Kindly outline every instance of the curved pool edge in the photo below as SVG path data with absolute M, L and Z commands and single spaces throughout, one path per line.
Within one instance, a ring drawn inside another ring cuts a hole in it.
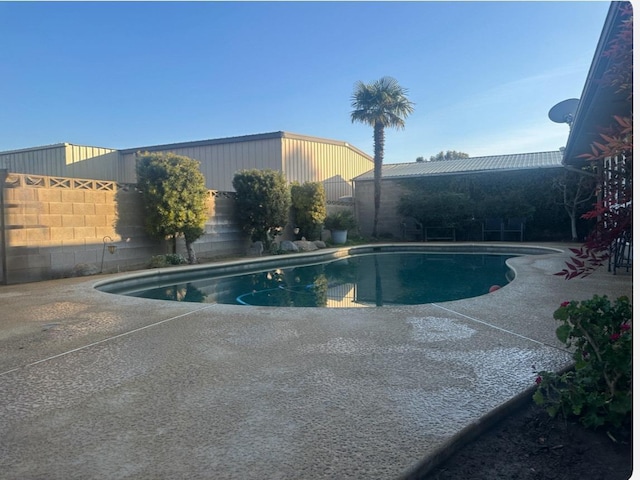
M 169 281 L 176 283 L 187 280 L 192 281 L 201 277 L 222 276 L 252 273 L 271 268 L 283 268 L 318 263 L 372 253 L 393 253 L 397 252 L 416 253 L 425 253 L 510 254 L 521 256 L 553 254 L 562 254 L 562 250 L 552 247 L 514 244 L 489 244 L 467 243 L 446 244 L 424 243 L 385 243 L 322 249 L 317 251 L 264 257 L 253 257 L 194 265 L 177 266 L 126 273 L 93 283 L 94 289 L 106 293 L 116 294 L 122 293 L 135 286 L 150 282 L 163 283 Z M 517 275 L 516 270 L 507 262 L 508 267 L 514 272 L 514 280 Z
M 533 385 L 532 362 L 540 369 L 560 371 L 571 358 L 558 349 L 553 311 L 563 301 L 601 295 L 632 295 L 632 275 L 610 275 L 604 268 L 583 279 L 566 280 L 553 274 L 562 268 L 572 245 L 557 245 L 566 255 L 546 254 L 512 259 L 520 274 L 512 285 L 490 295 L 447 303 L 448 312 L 433 305 L 344 311 L 313 308 L 301 313 L 298 308 L 250 308 L 227 305 L 204 308 L 200 305 L 111 296 L 92 288 L 95 281 L 132 275 L 126 272 L 91 278 L 80 277 L 0 287 L 0 295 L 8 313 L 0 331 L 5 388 L 10 426 L 6 476 L 19 478 L 46 475 L 64 478 L 75 476 L 112 478 L 122 474 L 122 464 L 156 479 L 167 475 L 167 465 L 176 465 L 181 475 L 204 476 L 211 471 L 211 457 L 177 449 L 189 437 L 197 446 L 219 452 L 217 471 L 224 478 L 255 480 L 271 476 L 317 480 L 326 478 L 328 464 L 335 478 L 360 474 L 360 478 L 402 478 L 446 449 L 453 450 L 467 433 L 477 434 L 488 416 L 505 415 L 503 408 Z M 435 319 L 463 331 L 477 331 L 462 341 L 458 338 L 429 340 L 411 337 L 415 325 Z M 230 414 L 220 408 L 204 408 L 200 421 L 185 425 L 183 413 L 196 400 L 209 401 L 214 395 L 233 400 L 226 404 L 255 416 Z M 150 443 L 148 432 L 155 432 L 149 414 L 166 429 Z M 51 432 L 60 442 L 42 443 L 42 431 Z M 479 377 L 461 385 L 460 369 Z M 237 451 L 260 461 L 238 463 Z M 109 451 L 108 461 L 95 462 L 96 452 Z M 352 348 L 378 345 L 365 356 Z M 453 359 L 445 363 L 431 361 L 435 354 Z M 293 411 L 302 420 L 298 426 L 291 421 Z M 325 376 L 329 368 L 340 376 Z M 201 389 L 214 379 L 211 389 Z

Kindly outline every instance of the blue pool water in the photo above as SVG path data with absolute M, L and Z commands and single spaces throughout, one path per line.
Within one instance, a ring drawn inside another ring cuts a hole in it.
M 444 253 L 404 253 L 396 252 L 363 254 L 347 258 L 308 265 L 271 269 L 253 273 L 222 277 L 200 278 L 173 284 L 153 285 L 118 293 L 146 298 L 179 301 L 261 306 L 330 307 L 370 307 L 390 305 L 408 305 L 450 301 L 487 294 L 493 285 L 503 286 L 508 283 L 511 272 L 504 261 L 514 255 Z

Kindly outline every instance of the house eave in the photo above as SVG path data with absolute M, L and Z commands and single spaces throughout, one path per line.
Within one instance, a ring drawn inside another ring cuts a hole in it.
M 600 37 L 575 115 L 575 120 L 572 125 L 563 156 L 563 163 L 569 165 L 582 165 L 585 161 L 578 157 L 583 154 L 591 152 L 591 144 L 599 138 L 598 127 L 607 127 L 605 122 L 614 123 L 613 115 L 631 108 L 623 94 L 616 92 L 614 88 L 601 86 L 601 81 L 608 70 L 611 62 L 610 58 L 604 55 L 621 22 L 622 13 L 619 7 L 621 2 L 612 2 Z

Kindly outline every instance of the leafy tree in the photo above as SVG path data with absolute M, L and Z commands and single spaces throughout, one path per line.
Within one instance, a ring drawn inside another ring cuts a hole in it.
M 414 218 L 425 226 L 442 227 L 457 227 L 462 223 L 469 220 L 472 215 L 472 206 L 469 196 L 463 193 L 453 192 L 426 192 L 415 191 L 410 194 L 401 197 L 398 206 L 398 213 L 405 216 Z
M 282 231 L 287 222 L 288 214 L 291 203 L 290 189 L 282 172 L 267 169 L 263 170 L 254 169 L 238 171 L 234 176 L 232 183 L 237 194 L 236 199 L 236 211 L 240 224 L 245 232 L 251 236 L 252 241 L 262 241 L 267 249 L 270 249 L 274 237 Z
M 435 155 L 430 157 L 429 161 L 444 161 L 449 160 L 464 159 L 469 158 L 469 155 L 466 153 L 453 150 L 448 150 L 446 153 L 442 151 Z
M 578 240 L 577 225 L 577 221 L 581 206 L 594 201 L 594 186 L 595 180 L 594 175 L 586 171 L 582 173 L 566 170 L 564 175 L 555 180 L 553 186 L 559 193 L 560 201 L 570 219 L 571 225 L 571 237 L 574 242 Z
M 385 138 L 384 131 L 386 127 L 404 128 L 406 117 L 413 112 L 413 103 L 406 98 L 407 90 L 399 85 L 394 78 L 386 76 L 370 84 L 366 84 L 360 81 L 355 84 L 355 88 L 351 98 L 351 105 L 353 109 L 351 116 L 352 122 L 361 122 L 373 127 L 374 131 L 374 215 L 372 235 L 375 239 L 378 235 L 377 231 L 381 194 L 381 175 L 384 153 L 384 146 Z
M 204 176 L 200 170 L 198 161 L 171 153 L 151 153 L 145 152 L 138 159 L 136 166 L 138 188 L 142 194 L 145 212 L 146 230 L 152 237 L 164 239 L 171 238 L 173 242 L 173 253 L 176 253 L 176 240 L 180 235 L 184 235 L 190 264 L 198 263 L 192 243 L 204 233 L 204 227 L 207 217 L 207 190 Z
M 304 237 L 308 240 L 314 240 L 319 239 L 321 235 L 323 222 L 326 215 L 326 197 L 323 184 L 319 182 L 306 182 L 302 185 L 295 183 L 291 185 L 291 198 L 295 224 L 300 230 L 300 235 Z
M 461 193 L 467 198 L 471 209 L 469 219 L 481 220 L 493 217 L 527 217 L 527 238 L 531 240 L 567 240 L 570 233 L 570 226 L 563 208 L 559 200 L 559 192 L 551 187 L 564 173 L 564 169 L 541 169 L 534 171 L 511 171 L 487 173 L 474 173 L 462 175 L 445 175 L 408 178 L 401 183 L 407 188 L 406 201 L 415 198 L 417 202 L 415 215 L 406 215 L 416 218 L 425 214 L 420 212 L 420 202 L 426 202 L 425 196 L 446 196 L 450 193 Z M 461 221 L 457 227 L 461 236 L 472 235 L 479 223 L 466 224 Z M 577 225 L 579 235 L 586 235 L 587 221 L 578 218 Z M 455 215 L 458 209 L 444 206 L 443 213 Z

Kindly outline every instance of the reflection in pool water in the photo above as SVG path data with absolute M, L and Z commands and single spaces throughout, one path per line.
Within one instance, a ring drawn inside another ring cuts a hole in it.
M 265 306 L 328 307 L 362 307 L 421 304 L 455 300 L 487 294 L 493 285 L 504 286 L 511 271 L 504 262 L 514 255 L 415 253 L 381 253 L 361 255 L 314 265 L 291 267 L 221 278 L 211 278 L 128 293 L 134 296 L 165 300 Z

